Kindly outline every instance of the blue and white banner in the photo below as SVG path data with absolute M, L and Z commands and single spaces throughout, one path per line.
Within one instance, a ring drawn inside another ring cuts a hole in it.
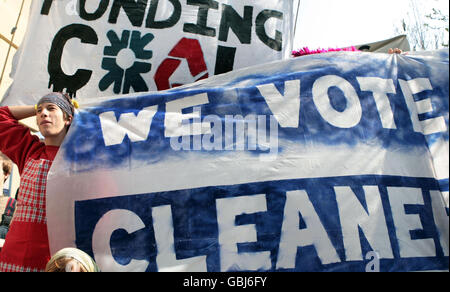
M 328 53 L 275 62 L 231 72 L 171 90 L 84 101 L 55 160 L 48 177 L 47 212 L 51 252 L 70 246 L 78 247 L 93 256 L 103 271 L 428 271 L 449 270 L 448 163 L 449 159 L 449 83 L 448 50 L 401 55 L 355 52 Z

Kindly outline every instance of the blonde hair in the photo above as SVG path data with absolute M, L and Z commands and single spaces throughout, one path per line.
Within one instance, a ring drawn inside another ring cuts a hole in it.
M 44 272 L 99 272 L 98 267 L 93 259 L 89 255 L 82 251 L 78 249 L 74 248 L 64 248 L 53 255 L 47 264 Z
M 48 262 L 45 269 L 45 272 L 76 272 L 74 271 L 81 272 L 88 272 L 84 266 L 79 264 L 78 261 L 72 258 L 66 257 L 62 257 L 64 258 L 59 258 Z

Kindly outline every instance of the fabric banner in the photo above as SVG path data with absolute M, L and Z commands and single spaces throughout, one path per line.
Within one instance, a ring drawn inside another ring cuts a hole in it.
M 355 46 L 358 50 L 370 52 L 376 52 L 387 53 L 390 48 L 398 48 L 405 52 L 410 51 L 410 46 L 406 35 L 399 35 L 399 36 L 389 39 L 377 42 Z
M 407 271 L 449 270 L 448 161 L 449 83 L 448 50 L 402 55 L 377 54 L 362 52 L 339 52 L 313 55 L 242 69 L 162 92 L 134 94 L 96 101 L 81 101 L 82 108 L 75 119 L 49 173 L 47 195 L 48 226 L 52 253 L 67 246 L 77 247 L 92 255 L 103 271 Z
M 289 57 L 292 49 L 291 45 L 293 21 L 292 1 L 269 0 L 245 1 L 217 0 L 103 0 L 96 1 L 75 0 L 35 0 L 32 5 L 27 32 L 20 50 L 16 56 L 12 76 L 14 80 L 1 105 L 32 104 L 49 91 L 66 91 L 81 98 L 92 98 L 168 89 L 233 70 Z

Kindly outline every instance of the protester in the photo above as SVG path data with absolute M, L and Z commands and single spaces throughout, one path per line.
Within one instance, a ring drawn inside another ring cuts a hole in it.
M 47 264 L 44 272 L 100 272 L 99 268 L 93 259 L 86 253 L 81 250 L 74 248 L 64 248 L 53 255 Z
M 393 49 L 394 48 L 390 48 L 388 51 L 389 54 L 401 54 L 403 53 L 401 49 L 397 48 Z
M 0 253 L 0 271 L 43 271 L 50 257 L 49 245 L 47 232 L 46 205 L 46 187 L 48 171 L 73 119 L 76 103 L 66 94 L 53 92 L 42 97 L 36 106 L 18 106 L 0 107 L 0 151 L 10 158 L 18 167 L 21 179 L 16 208 L 12 222 L 3 247 Z M 44 138 L 43 142 L 36 136 L 31 134 L 28 128 L 19 124 L 18 120 L 30 117 L 36 115 L 36 119 L 40 132 Z
M 16 203 L 16 199 L 9 197 L 4 211 L 2 215 L 1 214 L 0 229 L 0 239 L 5 239 L 9 229 L 15 210 Z
M 12 213 L 14 212 L 15 202 L 15 198 L 8 198 L 6 205 L 5 210 L 1 215 L 0 228 L 0 252 L 4 243 L 4 239 L 9 229 L 9 224 L 12 218 Z M 8 178 L 11 172 L 12 166 L 11 162 L 0 152 L 0 166 L 2 167 L 2 171 L 0 171 L 0 195 L 0 199 L 5 199 L 1 197 L 3 196 L 4 184 Z
M 0 173 L 0 195 L 3 195 L 3 186 L 6 181 L 11 173 L 12 165 L 10 161 L 5 159 L 3 156 L 4 156 L 1 152 L 0 154 L 0 163 L 2 167 L 2 171 Z

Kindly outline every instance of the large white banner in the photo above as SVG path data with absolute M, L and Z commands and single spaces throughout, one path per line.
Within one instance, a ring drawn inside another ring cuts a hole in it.
M 132 95 L 86 103 L 75 119 L 49 173 L 47 195 L 48 228 L 52 253 L 63 247 L 75 246 L 92 255 L 103 271 L 410 271 L 449 270 L 448 168 L 449 79 L 448 50 L 401 55 L 355 52 L 329 53 L 302 57 L 235 71 L 168 91 Z
M 91 98 L 167 89 L 237 69 L 289 57 L 292 49 L 292 1 L 268 0 L 237 1 L 225 0 L 99 0 L 95 1 L 77 0 L 33 0 L 27 33 L 16 59 L 13 74 L 14 82 L 4 97 L 1 105 L 22 104 L 31 104 L 48 91 L 66 91 L 81 98 Z

